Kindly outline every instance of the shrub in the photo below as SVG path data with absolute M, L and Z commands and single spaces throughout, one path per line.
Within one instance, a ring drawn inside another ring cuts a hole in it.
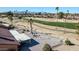
M 27 30 L 23 29 L 22 33 L 23 33 Z
M 9 25 L 8 29 L 14 29 L 15 27 L 13 25 Z
M 50 45 L 49 44 L 45 44 L 43 48 L 43 51 L 52 51 L 52 49 Z
M 18 19 L 22 19 L 22 16 L 19 16 Z
M 27 32 L 31 32 L 28 30 L 27 28 Z
M 76 45 L 72 43 L 71 42 L 71 41 L 67 39 L 68 40 L 65 40 L 66 45 Z

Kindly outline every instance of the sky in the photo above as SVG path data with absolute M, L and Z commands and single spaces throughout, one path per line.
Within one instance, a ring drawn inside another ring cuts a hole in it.
M 56 12 L 55 8 L 57 7 L 0 7 L 0 12 L 15 11 L 17 10 L 18 11 L 26 11 L 27 10 L 31 12 L 45 12 L 52 13 L 56 13 Z M 70 13 L 79 13 L 79 7 L 59 7 L 59 12 L 61 12 L 61 11 L 65 13 L 66 13 L 68 9 Z

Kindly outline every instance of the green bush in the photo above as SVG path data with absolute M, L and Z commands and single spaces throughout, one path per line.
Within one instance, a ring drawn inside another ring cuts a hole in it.
M 72 43 L 71 42 L 71 41 L 67 39 L 68 40 L 65 40 L 66 45 L 76 45 Z
M 50 45 L 49 44 L 45 44 L 43 48 L 43 51 L 52 51 L 52 49 Z

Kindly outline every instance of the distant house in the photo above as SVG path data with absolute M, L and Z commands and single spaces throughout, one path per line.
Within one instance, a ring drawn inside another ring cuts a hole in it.
M 0 51 L 3 51 L 1 50 L 6 51 L 8 50 L 9 51 L 15 50 L 18 50 L 18 46 L 21 45 L 19 43 L 9 31 L 6 27 L 1 27 L 0 25 Z

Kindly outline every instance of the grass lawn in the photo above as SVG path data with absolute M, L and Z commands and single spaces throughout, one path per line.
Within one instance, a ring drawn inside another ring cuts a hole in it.
M 33 20 L 34 22 L 46 25 L 53 26 L 62 27 L 72 29 L 76 29 L 76 25 L 79 23 L 74 23 L 62 22 L 53 22 L 43 21 L 37 20 Z

